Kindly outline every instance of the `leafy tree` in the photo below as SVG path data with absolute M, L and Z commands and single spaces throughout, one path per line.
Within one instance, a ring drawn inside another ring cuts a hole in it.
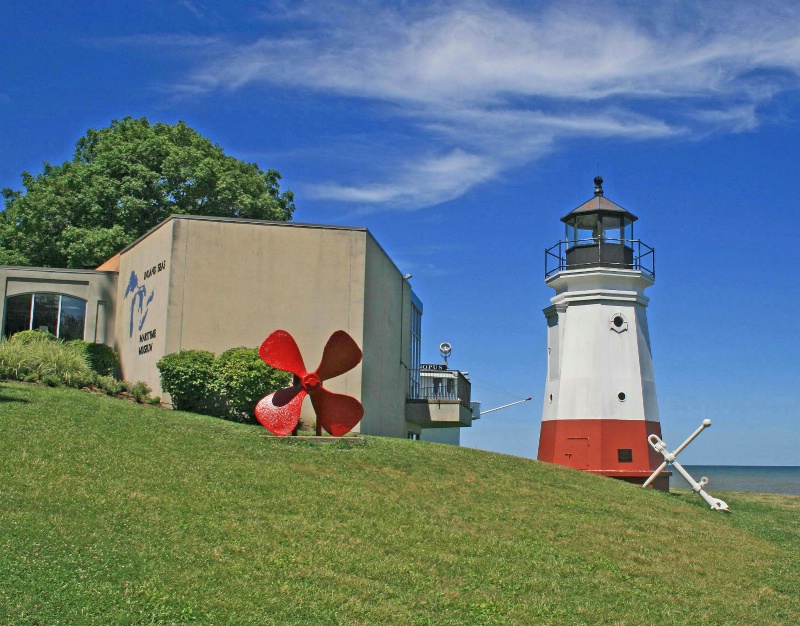
M 200 135 L 183 122 L 171 125 L 126 117 L 101 130 L 90 129 L 77 143 L 73 159 L 60 165 L 44 164 L 42 172 L 34 176 L 27 172 L 22 173 L 23 192 L 4 188 L 5 210 L 0 215 L 0 263 L 52 267 L 95 267 L 172 214 L 185 214 L 289 221 L 295 208 L 291 191 L 280 192 L 280 174 L 274 170 L 262 171 L 257 164 L 244 162 L 225 155 L 221 147 Z

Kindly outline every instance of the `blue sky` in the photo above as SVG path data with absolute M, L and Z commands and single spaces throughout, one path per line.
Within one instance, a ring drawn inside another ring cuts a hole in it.
M 800 465 L 800 248 L 798 210 L 800 203 L 800 7 L 786 2 L 393 2 L 231 2 L 148 0 L 113 3 L 6 2 L 0 5 L 5 26 L 0 61 L 0 187 L 21 188 L 20 173 L 69 159 L 79 136 L 127 115 L 172 123 L 183 120 L 234 156 L 282 172 L 283 186 L 296 193 L 296 222 L 367 226 L 405 274 L 424 303 L 423 361 L 438 361 L 438 343 L 452 343 L 451 365 L 470 372 L 475 396 L 486 409 L 529 396 L 534 400 L 487 416 L 461 435 L 464 445 L 535 458 L 546 365 L 545 308 L 553 292 L 543 283 L 543 251 L 563 235 L 559 218 L 591 196 L 597 170 L 604 176 L 606 196 L 639 216 L 637 236 L 655 248 L 657 277 L 648 311 L 664 440 L 674 448 L 707 417 L 714 425 L 680 456 L 687 463 Z

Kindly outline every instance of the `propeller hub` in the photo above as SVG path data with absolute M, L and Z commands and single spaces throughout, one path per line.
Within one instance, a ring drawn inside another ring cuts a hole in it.
M 312 392 L 318 390 L 322 386 L 322 382 L 317 374 L 312 372 L 313 373 L 308 373 L 302 377 L 301 382 L 302 388 L 307 392 Z

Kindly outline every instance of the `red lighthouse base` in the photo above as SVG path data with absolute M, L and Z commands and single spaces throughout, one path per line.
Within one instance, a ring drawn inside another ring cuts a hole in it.
M 635 420 L 582 419 L 548 420 L 542 422 L 538 453 L 539 460 L 620 479 L 640 485 L 656 470 L 664 459 L 648 445 L 647 437 L 651 434 L 661 435 L 660 422 Z M 669 472 L 664 472 L 652 483 L 655 489 L 668 491 Z

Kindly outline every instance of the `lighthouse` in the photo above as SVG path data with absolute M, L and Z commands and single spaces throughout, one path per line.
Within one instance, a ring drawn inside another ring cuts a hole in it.
M 642 484 L 659 465 L 661 460 L 648 444 L 649 434 L 661 435 L 646 310 L 649 300 L 644 293 L 655 281 L 654 250 L 633 236 L 637 217 L 604 196 L 602 178 L 597 176 L 593 197 L 560 219 L 565 225 L 565 238 L 545 251 L 545 283 L 556 291 L 546 309 L 548 365 L 538 455 L 539 460 Z M 669 473 L 663 472 L 653 484 L 656 489 L 668 490 Z

